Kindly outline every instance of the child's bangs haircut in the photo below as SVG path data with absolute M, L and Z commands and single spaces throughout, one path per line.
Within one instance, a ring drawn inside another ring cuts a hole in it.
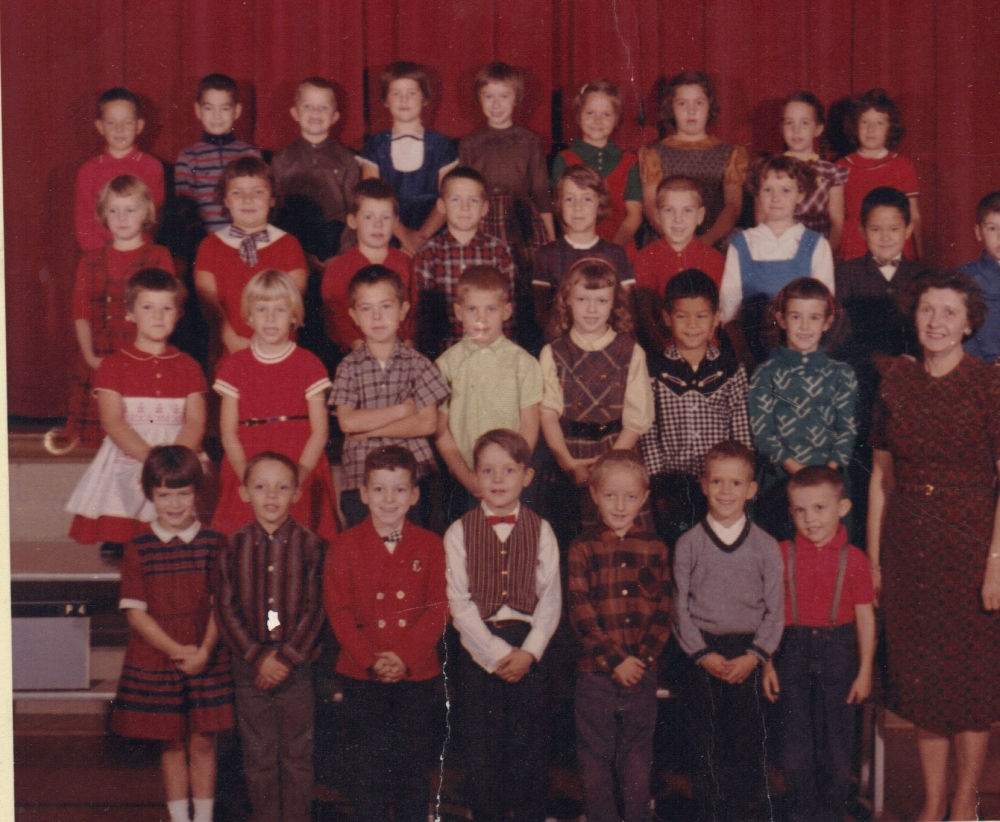
M 372 472 L 379 470 L 387 470 L 391 471 L 402 469 L 409 474 L 411 487 L 417 484 L 417 474 L 418 468 L 416 458 L 409 449 L 399 445 L 388 445 L 367 453 L 364 464 L 363 484 L 367 486 Z
M 511 429 L 493 429 L 481 435 L 476 441 L 473 452 L 474 467 L 478 468 L 480 457 L 484 449 L 491 445 L 495 445 L 501 448 L 517 463 L 527 469 L 532 467 L 532 452 L 530 446 L 521 434 Z
M 394 215 L 398 217 L 399 210 L 398 199 L 395 189 L 392 185 L 382 178 L 370 178 L 359 182 L 354 188 L 354 200 L 349 210 L 350 214 L 358 215 L 361 205 L 362 198 L 381 201 L 388 201 L 392 203 Z
M 621 285 L 617 271 L 606 259 L 598 257 L 585 257 L 573 264 L 562 277 L 554 302 L 547 337 L 553 340 L 565 334 L 572 328 L 573 322 L 571 303 L 571 291 L 578 283 L 588 290 L 614 288 L 614 299 L 609 324 L 616 333 L 631 333 L 633 328 L 632 314 L 627 295 Z
M 450 181 L 463 179 L 471 180 L 477 183 L 481 186 L 484 197 L 486 192 L 486 183 L 485 179 L 479 172 L 472 168 L 467 166 L 456 166 L 443 176 L 440 185 L 440 194 L 442 197 L 446 196 Z
M 762 161 L 752 166 L 747 178 L 747 190 L 755 197 L 759 196 L 761 188 L 768 175 L 786 176 L 795 181 L 800 191 L 808 197 L 816 190 L 816 175 L 807 164 L 797 158 L 780 155 L 775 155 L 766 158 Z
M 695 179 L 682 175 L 672 175 L 661 180 L 656 189 L 655 200 L 657 209 L 662 209 L 666 192 L 690 192 L 696 196 L 699 208 L 704 207 L 704 199 L 701 185 Z
M 510 282 L 495 266 L 481 265 L 470 265 L 460 276 L 456 290 L 456 301 L 462 305 L 468 292 L 473 290 L 498 294 L 504 303 L 510 303 Z
M 323 77 L 315 76 L 311 76 L 301 81 L 296 88 L 295 99 L 296 105 L 300 102 L 303 92 L 306 87 L 311 87 L 330 91 L 332 98 L 335 112 L 337 108 L 337 100 L 335 88 L 331 82 Z
M 112 195 L 122 197 L 138 196 L 141 203 L 145 206 L 146 214 L 143 220 L 143 231 L 148 231 L 156 222 L 156 208 L 150 190 L 144 181 L 133 175 L 119 175 L 108 182 L 102 189 L 97 199 L 95 213 L 98 222 L 107 230 L 108 226 L 106 215 L 108 201 Z
M 635 474 L 644 490 L 648 490 L 650 483 L 649 473 L 643 461 L 633 450 L 613 449 L 603 454 L 594 464 L 588 481 L 589 489 L 598 490 L 607 475 L 616 470 L 625 470 Z
M 274 451 L 263 451 L 248 460 L 242 477 L 243 486 L 247 485 L 252 474 L 254 468 L 262 462 L 270 461 L 277 462 L 286 467 L 292 475 L 294 487 L 298 488 L 299 482 L 298 471 L 298 467 L 294 461 L 284 454 Z
M 863 199 L 860 211 L 860 223 L 862 227 L 866 227 L 868 218 L 873 210 L 878 207 L 888 207 L 896 209 L 903 216 L 905 224 L 909 226 L 911 219 L 911 212 L 909 199 L 906 194 L 896 188 L 885 186 L 880 186 L 871 190 Z
M 931 268 L 921 271 L 912 281 L 908 296 L 909 309 L 907 313 L 911 323 L 915 326 L 916 312 L 920 297 L 929 289 L 949 289 L 961 295 L 964 299 L 966 307 L 968 323 L 972 334 L 963 335 L 963 342 L 975 334 L 984 324 L 987 314 L 987 309 L 979 286 L 970 276 L 954 269 L 944 268 Z
M 238 86 L 234 79 L 227 75 L 220 73 L 212 73 L 202 78 L 198 83 L 196 101 L 201 102 L 204 95 L 207 91 L 212 90 L 220 91 L 228 93 L 234 105 L 238 103 Z
M 976 224 L 981 226 L 989 215 L 996 214 L 1000 214 L 1000 191 L 994 191 L 984 196 L 978 203 L 976 209 Z
M 353 306 L 355 299 L 360 288 L 364 286 L 372 286 L 383 282 L 391 285 L 400 304 L 407 301 L 406 289 L 398 273 L 380 264 L 372 264 L 359 269 L 352 277 L 348 285 L 348 301 Z
M 585 165 L 567 167 L 560 175 L 555 184 L 553 195 L 553 209 L 560 223 L 564 225 L 561 202 L 567 181 L 571 181 L 580 188 L 593 190 L 598 195 L 598 205 L 597 218 L 598 222 L 607 217 L 610 212 L 611 199 L 609 190 L 606 182 L 599 172 Z
M 161 268 L 153 268 L 142 269 L 131 276 L 127 282 L 125 292 L 125 299 L 127 310 L 132 313 L 139 294 L 144 291 L 170 293 L 174 295 L 177 310 L 179 316 L 187 297 L 187 291 L 182 281 L 177 277 Z
M 97 119 L 102 119 L 105 105 L 117 101 L 125 101 L 132 104 L 137 120 L 142 118 L 141 106 L 139 99 L 134 93 L 123 87 L 114 87 L 102 93 L 98 99 L 96 107 Z
M 873 110 L 887 115 L 889 119 L 889 127 L 886 140 L 885 147 L 891 150 L 896 148 L 903 139 L 905 132 L 899 108 L 884 88 L 874 88 L 859 97 L 852 108 L 851 127 L 850 138 L 855 149 L 859 147 L 858 134 L 858 129 L 861 117 L 866 111 Z
M 515 96 L 515 103 L 519 104 L 523 101 L 524 93 L 524 76 L 518 68 L 504 62 L 497 61 L 488 64 L 479 70 L 475 79 L 475 92 L 477 100 L 482 89 L 491 82 L 503 83 L 511 87 Z
M 248 321 L 255 302 L 262 301 L 284 299 L 288 301 L 293 318 L 293 328 L 303 325 L 304 307 L 302 296 L 295 283 L 287 273 L 274 269 L 269 269 L 257 273 L 245 286 L 241 298 L 241 316 Z
M 782 114 L 789 104 L 798 102 L 808 105 L 813 109 L 815 122 L 819 125 L 825 125 L 825 115 L 824 106 L 814 94 L 808 91 L 796 91 L 786 97 L 782 104 Z
M 804 468 L 789 477 L 787 488 L 790 501 L 792 490 L 797 488 L 801 489 L 818 487 L 826 485 L 832 487 L 839 499 L 844 499 L 846 495 L 845 483 L 840 471 L 827 465 L 813 465 Z
M 676 120 L 673 114 L 673 102 L 677 89 L 682 86 L 693 85 L 701 87 L 709 101 L 709 111 L 707 125 L 711 125 L 720 113 L 720 109 L 712 80 L 706 72 L 700 71 L 685 71 L 678 74 L 671 79 L 662 93 L 660 101 L 661 119 L 675 129 L 677 128 Z
M 380 92 L 383 102 L 387 99 L 389 88 L 392 82 L 402 79 L 409 79 L 417 82 L 425 102 L 429 103 L 431 99 L 429 79 L 426 67 L 411 61 L 396 61 L 386 66 L 380 76 Z
M 708 468 L 713 461 L 730 459 L 742 462 L 746 467 L 749 481 L 753 481 L 756 473 L 756 459 L 753 451 L 744 444 L 734 440 L 722 440 L 712 446 L 707 452 L 704 460 L 703 477 L 707 476 Z
M 141 477 L 141 485 L 145 498 L 151 500 L 155 488 L 177 489 L 193 486 L 196 495 L 200 492 L 204 478 L 203 468 L 195 452 L 186 446 L 176 445 L 163 445 L 152 448 L 142 468 Z
M 829 330 L 823 333 L 821 345 L 827 350 L 833 350 L 845 341 L 848 329 L 846 312 L 823 282 L 811 277 L 799 277 L 787 284 L 769 304 L 766 322 L 768 330 L 768 343 L 773 349 L 783 345 L 785 333 L 775 321 L 778 314 L 785 315 L 788 301 L 792 299 L 817 300 L 825 303 L 825 317 L 833 317 L 833 322 Z
M 676 301 L 683 299 L 690 299 L 703 298 L 710 304 L 713 312 L 717 312 L 719 308 L 719 291 L 713 280 L 703 271 L 693 268 L 689 268 L 680 272 L 670 279 L 664 289 L 664 311 L 668 314 L 672 313 Z
M 276 190 L 275 180 L 271 167 L 260 158 L 253 156 L 248 156 L 231 161 L 224 167 L 216 188 L 216 198 L 218 202 L 223 204 L 223 211 L 225 216 L 229 217 L 228 211 L 225 207 L 224 202 L 229 184 L 235 179 L 245 177 L 262 179 L 266 181 L 274 197 Z
M 586 83 L 575 96 L 573 103 L 574 111 L 578 119 L 589 95 L 596 93 L 604 94 L 610 99 L 618 120 L 622 119 L 623 101 L 617 86 L 608 80 L 603 78 Z

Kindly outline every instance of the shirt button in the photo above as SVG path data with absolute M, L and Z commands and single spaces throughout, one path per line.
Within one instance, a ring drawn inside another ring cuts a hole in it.
M 162 374 L 160 373 L 156 373 L 155 377 L 158 379 L 160 379 L 162 376 Z
M 501 550 L 500 553 L 501 556 L 505 556 L 507 552 L 506 550 Z
M 502 592 L 502 597 L 506 598 L 508 594 L 508 593 L 506 590 Z
M 383 600 L 385 596 L 383 592 L 378 592 L 376 595 L 376 599 L 379 600 Z
M 272 597 L 268 599 L 268 603 L 271 604 L 275 603 L 274 602 L 274 598 Z
M 400 590 L 398 590 L 396 595 L 397 599 L 402 599 L 406 596 L 405 595 L 404 591 Z
M 379 628 L 383 628 L 386 626 L 386 622 L 384 619 L 380 619 L 377 624 Z
M 628 594 L 628 589 L 623 589 L 622 591 L 622 595 L 625 596 L 629 595 Z
M 273 565 L 269 565 L 267 569 L 269 573 L 273 573 L 274 569 L 274 567 Z
M 623 568 L 627 567 L 627 565 L 624 561 L 623 563 L 622 561 L 621 566 Z
M 402 628 L 406 627 L 406 623 L 407 624 L 405 619 L 400 619 L 398 622 L 398 626 Z
M 508 571 L 506 570 L 501 571 L 502 575 L 507 575 L 508 573 Z

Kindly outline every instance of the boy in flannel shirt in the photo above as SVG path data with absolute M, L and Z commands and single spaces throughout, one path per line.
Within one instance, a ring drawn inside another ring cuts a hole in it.
M 602 522 L 596 531 L 585 532 L 570 546 L 568 585 L 571 621 L 583 641 L 585 652 L 579 659 L 575 701 L 578 756 L 587 822 L 644 822 L 649 819 L 650 781 L 657 710 L 656 661 L 669 635 L 671 622 L 670 562 L 667 545 L 638 526 L 636 519 L 649 494 L 649 476 L 640 458 L 631 451 L 613 450 L 604 454 L 595 464 L 588 483 Z M 616 807 L 616 780 L 620 790 L 622 809 Z
M 752 442 L 747 411 L 748 383 L 746 374 L 730 348 L 720 349 L 711 343 L 720 321 L 718 288 L 708 275 L 697 269 L 687 269 L 669 280 L 664 292 L 663 322 L 672 335 L 663 353 L 649 357 L 648 369 L 653 389 L 656 411 L 654 423 L 637 444 L 651 476 L 651 498 L 657 533 L 670 545 L 705 515 L 706 503 L 699 484 L 706 452 L 718 441 L 734 439 L 751 448 Z
M 417 348 L 433 359 L 463 338 L 462 321 L 453 313 L 458 295 L 458 283 L 463 272 L 471 265 L 496 267 L 508 282 L 512 311 L 503 325 L 504 334 L 510 338 L 514 329 L 510 316 L 517 316 L 514 301 L 517 271 L 509 248 L 501 240 L 483 233 L 478 226 L 489 210 L 485 180 L 476 170 L 458 165 L 443 177 L 436 208 L 446 217 L 446 229 L 430 238 L 413 257 L 413 267 L 416 286 L 420 293 L 417 323 Z
M 174 188 L 176 197 L 188 199 L 196 205 L 206 231 L 211 233 L 228 226 L 231 221 L 224 213 L 221 202 L 217 199 L 216 190 L 222 171 L 229 162 L 247 156 L 261 157 L 259 150 L 250 144 L 237 139 L 234 133 L 234 125 L 241 115 L 242 107 L 238 99 L 238 86 L 230 76 L 216 73 L 207 75 L 199 81 L 194 111 L 204 130 L 202 139 L 179 152 L 175 166 Z
M 349 528 L 363 521 L 370 511 L 361 496 L 366 456 L 386 445 L 400 445 L 410 450 L 417 460 L 415 481 L 420 480 L 422 505 L 412 507 L 411 520 L 426 527 L 429 514 L 430 493 L 425 479 L 434 471 L 435 462 L 428 438 L 436 432 L 438 421 L 438 404 L 449 398 L 450 390 L 438 369 L 424 356 L 399 341 L 397 332 L 409 309 L 404 284 L 397 273 L 381 265 L 369 265 L 362 268 L 352 277 L 348 286 L 349 315 L 364 336 L 364 343 L 345 357 L 337 368 L 329 403 L 335 409 L 341 429 L 346 436 L 342 454 L 344 482 L 339 505 Z

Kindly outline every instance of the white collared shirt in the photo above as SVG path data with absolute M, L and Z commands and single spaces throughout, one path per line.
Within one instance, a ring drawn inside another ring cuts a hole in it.
M 189 527 L 180 532 L 176 532 L 166 529 L 156 519 L 150 523 L 150 527 L 154 534 L 164 543 L 168 543 L 175 538 L 179 539 L 186 544 L 190 544 L 197 536 L 202 527 L 201 523 L 196 519 Z M 119 603 L 119 610 L 127 610 L 131 609 L 145 611 L 149 610 L 146 602 L 139 600 L 127 598 L 122 598 Z
M 746 524 L 747 518 L 745 514 L 735 523 L 731 526 L 727 527 L 718 522 L 711 514 L 708 514 L 706 519 L 710 527 L 715 534 L 722 542 L 728 546 L 736 542 Z

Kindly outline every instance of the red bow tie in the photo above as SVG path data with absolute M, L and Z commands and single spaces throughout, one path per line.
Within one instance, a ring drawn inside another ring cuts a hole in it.
M 494 526 L 501 524 L 515 524 L 517 519 L 516 515 L 513 514 L 509 515 L 499 516 L 489 515 L 487 518 L 489 525 Z

